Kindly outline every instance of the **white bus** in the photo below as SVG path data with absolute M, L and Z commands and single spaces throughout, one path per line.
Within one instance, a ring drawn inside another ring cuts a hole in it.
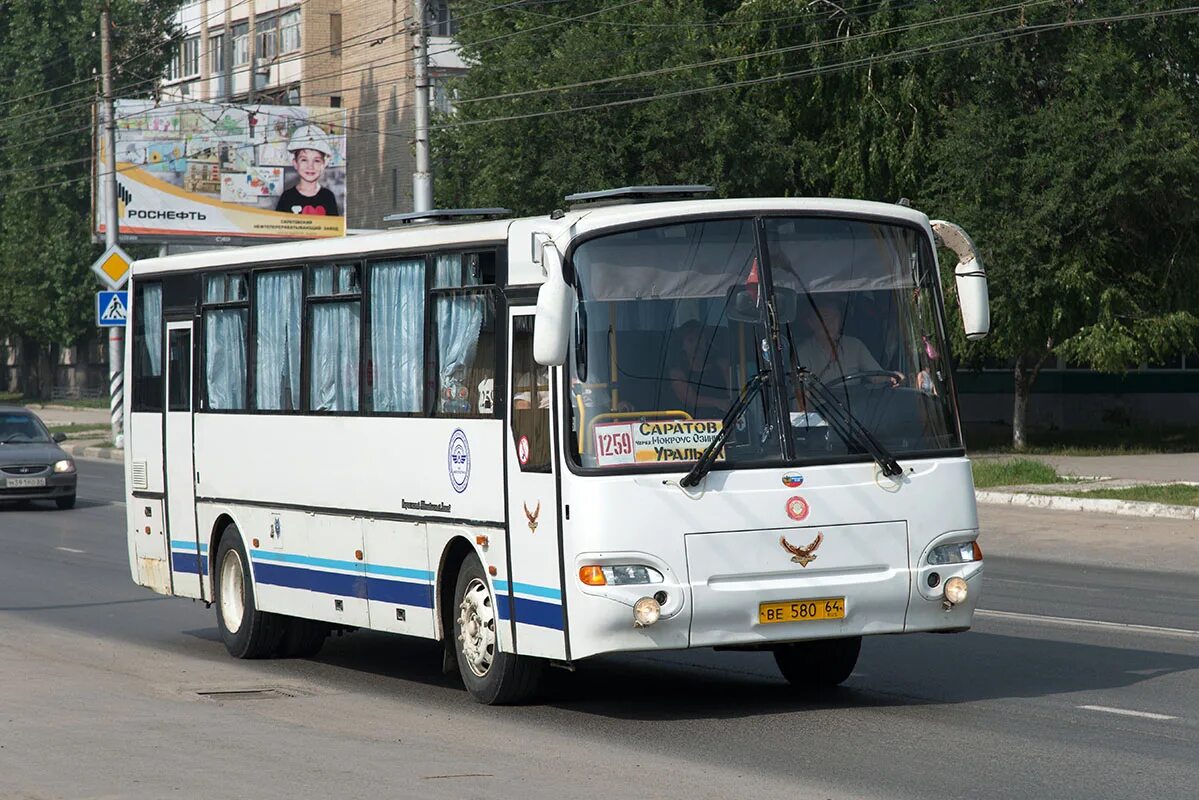
M 487 704 L 529 698 L 543 667 L 615 652 L 708 648 L 772 650 L 784 677 L 802 687 L 833 686 L 850 676 L 864 635 L 968 629 L 983 573 L 972 479 L 960 432 L 936 251 L 941 244 L 958 252 L 957 289 L 968 334 L 984 335 L 989 325 L 985 274 L 961 229 L 900 205 L 825 199 L 684 199 L 644 187 L 568 198 L 574 205 L 544 217 L 456 222 L 442 215 L 372 235 L 202 252 L 138 261 L 134 266 L 126 362 L 128 555 L 134 581 L 157 592 L 213 604 L 221 636 L 231 655 L 244 658 L 315 655 L 330 630 L 363 628 L 440 640 L 471 695 Z

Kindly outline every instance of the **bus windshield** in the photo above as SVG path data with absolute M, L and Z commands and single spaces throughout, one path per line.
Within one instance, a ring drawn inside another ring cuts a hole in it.
M 574 336 L 568 361 L 571 447 L 576 464 L 585 468 L 691 466 L 721 430 L 724 416 L 747 387 L 757 388 L 751 404 L 737 418 L 714 467 L 763 466 L 871 459 L 865 443 L 830 403 L 835 403 L 894 456 L 960 448 L 931 252 L 918 228 L 837 217 L 767 217 L 760 220 L 721 218 L 662 225 L 600 236 L 578 245 L 572 257 L 579 301 Z

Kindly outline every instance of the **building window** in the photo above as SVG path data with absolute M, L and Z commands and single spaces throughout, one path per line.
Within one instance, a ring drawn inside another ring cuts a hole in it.
M 330 14 L 329 40 L 330 38 L 329 52 L 331 56 L 336 57 L 341 56 L 342 48 L 342 18 L 340 13 Z
M 209 61 L 210 67 L 210 73 L 216 75 L 223 74 L 226 68 L 225 59 L 225 37 L 223 33 L 210 37 L 209 41 L 210 49 Z
M 273 17 L 256 19 L 256 58 L 268 60 L 275 58 L 277 54 L 277 18 Z
M 199 37 L 189 37 L 182 42 L 181 49 L 181 73 L 180 77 L 194 77 L 199 75 L 200 71 L 200 41 Z
M 281 52 L 288 53 L 301 49 L 301 41 L 300 28 L 301 16 L 300 11 L 296 9 L 285 14 L 281 17 Z
M 457 90 L 453 86 L 449 77 L 440 76 L 432 78 L 431 83 L 432 92 L 431 103 L 434 110 L 440 113 L 449 115 L 454 113 L 454 104 L 458 95 Z
M 433 0 L 428 5 L 429 27 L 429 36 L 452 37 L 458 33 L 458 21 L 452 16 L 448 0 Z
M 233 66 L 241 66 L 247 64 L 249 60 L 249 56 L 248 23 L 242 23 L 232 25 L 233 47 Z

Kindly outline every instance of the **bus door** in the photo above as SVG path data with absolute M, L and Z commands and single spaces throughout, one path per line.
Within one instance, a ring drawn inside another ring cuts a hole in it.
M 510 550 L 508 581 L 496 581 L 497 604 L 501 619 L 510 620 L 517 653 L 557 659 L 568 658 L 565 634 L 565 612 L 563 601 L 561 538 L 559 527 L 559 499 L 553 463 L 553 434 L 557 412 L 549 368 L 537 364 L 533 357 L 534 307 L 512 307 L 509 314 L 508 373 L 509 401 L 507 405 L 505 435 L 508 535 Z
M 195 511 L 195 487 L 192 408 L 193 402 L 192 321 L 167 321 L 166 407 L 163 445 L 165 472 L 166 517 L 174 591 L 177 596 L 201 597 L 201 576 L 206 570 L 207 552 L 201 552 L 197 534 Z

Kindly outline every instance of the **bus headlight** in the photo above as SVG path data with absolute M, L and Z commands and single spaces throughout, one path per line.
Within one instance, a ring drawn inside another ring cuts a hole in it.
M 927 563 L 931 565 L 939 565 L 964 563 L 982 560 L 982 552 L 976 541 L 939 545 L 930 551 L 927 558 Z
M 636 602 L 633 607 L 634 627 L 646 627 L 654 624 L 659 620 L 661 612 L 661 606 L 655 598 L 649 597 L 643 597 Z
M 585 565 L 579 569 L 580 581 L 589 586 L 601 586 L 610 585 L 614 586 L 631 585 L 656 584 L 663 583 L 664 578 L 661 572 L 649 566 L 637 564 L 623 564 L 619 565 Z

